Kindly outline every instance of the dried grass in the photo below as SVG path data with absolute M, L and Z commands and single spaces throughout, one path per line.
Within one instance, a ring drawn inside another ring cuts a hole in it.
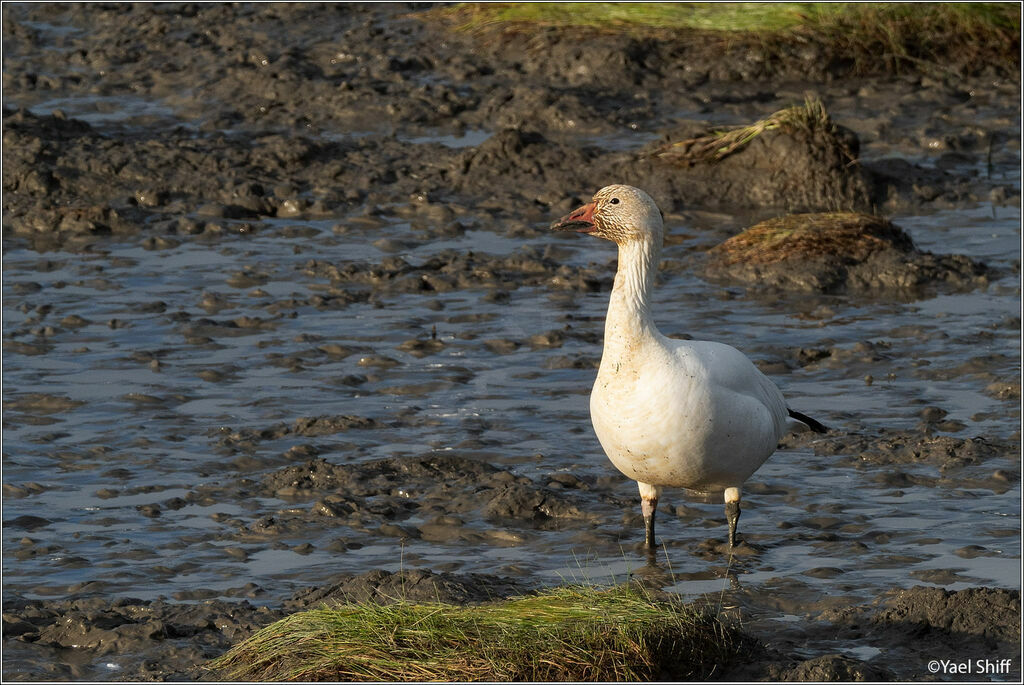
M 877 252 L 889 249 L 905 252 L 913 251 L 914 245 L 908 236 L 884 218 L 856 213 L 837 212 L 787 215 L 766 220 L 712 248 L 709 253 L 719 263 L 726 266 L 739 263 L 768 265 L 794 259 L 808 259 L 820 257 L 834 257 L 853 262 L 860 262 Z
M 724 128 L 712 131 L 704 135 L 672 143 L 655 151 L 654 156 L 670 161 L 689 163 L 710 163 L 717 162 L 741 150 L 764 132 L 779 129 L 795 132 L 803 132 L 810 135 L 820 131 L 835 138 L 836 127 L 821 100 L 813 96 L 807 96 L 803 105 L 794 106 L 780 110 L 750 125 Z M 856 160 L 850 150 L 845 150 L 848 161 L 852 163 Z

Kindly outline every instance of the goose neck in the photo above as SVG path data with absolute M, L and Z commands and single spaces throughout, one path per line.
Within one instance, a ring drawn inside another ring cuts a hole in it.
M 654 240 L 635 240 L 620 244 L 618 252 L 618 266 L 610 301 L 608 316 L 606 320 L 606 345 L 619 339 L 633 339 L 654 333 L 656 329 L 650 314 L 650 298 L 658 265 L 660 246 Z

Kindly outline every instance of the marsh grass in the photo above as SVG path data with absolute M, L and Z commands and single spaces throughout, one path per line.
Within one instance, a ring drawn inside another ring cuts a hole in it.
M 533 27 L 584 27 L 608 31 L 624 31 L 632 33 L 644 33 L 654 30 L 702 29 L 720 31 L 756 31 L 785 29 L 799 24 L 802 15 L 812 3 L 606 3 L 461 3 L 452 7 L 435 10 L 437 16 L 453 19 L 460 30 L 471 31 L 492 28 L 523 30 Z
M 764 221 L 712 248 L 708 254 L 720 264 L 729 265 L 740 263 L 768 265 L 795 259 L 804 260 L 827 256 L 838 256 L 847 261 L 862 262 L 876 252 L 892 249 L 902 252 L 909 252 L 915 249 L 910 237 L 884 218 L 853 212 L 834 212 L 785 215 Z
M 726 157 L 739 151 L 766 131 L 780 129 L 812 135 L 818 131 L 834 137 L 836 132 L 835 125 L 820 99 L 808 95 L 803 104 L 780 110 L 750 125 L 730 127 L 714 130 L 704 135 L 676 142 L 658 149 L 653 155 L 671 161 L 694 163 L 707 163 L 720 161 Z M 854 154 L 846 148 L 845 153 L 850 163 L 855 161 Z
M 986 64 L 1019 71 L 1020 9 L 1016 3 L 725 3 L 462 3 L 429 11 L 419 16 L 451 22 L 458 31 L 481 32 L 534 33 L 538 27 L 586 28 L 581 40 L 595 40 L 595 33 L 620 33 L 669 39 L 694 39 L 706 44 L 732 45 L 759 51 L 766 60 L 785 59 L 796 45 L 819 44 L 840 60 L 849 60 L 855 73 L 876 73 L 884 70 L 899 71 L 909 68 L 946 71 L 952 66 L 976 68 Z
M 208 665 L 219 677 L 235 680 L 478 681 L 604 681 L 707 678 L 733 659 L 749 639 L 719 621 L 712 612 L 673 601 L 653 599 L 646 591 L 628 584 L 604 589 L 587 586 L 560 587 L 531 595 L 478 606 L 455 606 L 441 603 L 345 604 L 297 613 L 261 630 Z

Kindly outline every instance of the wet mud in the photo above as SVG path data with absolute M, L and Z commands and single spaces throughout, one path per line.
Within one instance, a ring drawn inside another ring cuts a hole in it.
M 748 663 L 724 677 L 791 680 L 966 679 L 926 671 L 930 658 L 998 659 L 1019 653 L 1020 495 L 1020 76 L 983 68 L 953 78 L 907 72 L 861 77 L 811 49 L 777 65 L 652 39 L 618 37 L 582 44 L 555 30 L 486 41 L 419 18 L 421 7 L 386 5 L 4 5 L 3 144 L 4 672 L 9 679 L 207 679 L 202 662 L 286 613 L 335 599 L 486 601 L 564 582 L 636 582 L 719 606 L 761 645 Z M 744 489 L 741 544 L 730 559 L 721 504 L 692 493 L 667 493 L 658 516 L 663 547 L 652 564 L 640 548 L 643 525 L 635 486 L 607 463 L 588 423 L 587 396 L 600 357 L 604 312 L 615 271 L 615 250 L 585 237 L 548 234 L 548 224 L 612 181 L 644 186 L 665 211 L 667 232 L 654 315 L 667 336 L 729 341 L 781 386 L 791 406 L 828 424 L 829 434 L 792 433 Z M 771 130 L 721 161 L 680 160 L 660 152 L 721 126 L 745 125 L 803 100 L 809 92 L 823 100 L 837 128 L 822 132 Z M 809 240 L 764 247 L 781 229 Z M 841 212 L 830 241 L 813 227 Z

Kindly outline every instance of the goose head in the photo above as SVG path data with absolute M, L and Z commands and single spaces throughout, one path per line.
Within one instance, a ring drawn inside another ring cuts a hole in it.
M 663 215 L 652 198 L 644 191 L 628 185 L 609 185 L 598 191 L 589 202 L 551 224 L 552 230 L 581 232 L 610 240 L 620 245 L 635 241 L 650 241 L 660 246 L 663 238 Z

